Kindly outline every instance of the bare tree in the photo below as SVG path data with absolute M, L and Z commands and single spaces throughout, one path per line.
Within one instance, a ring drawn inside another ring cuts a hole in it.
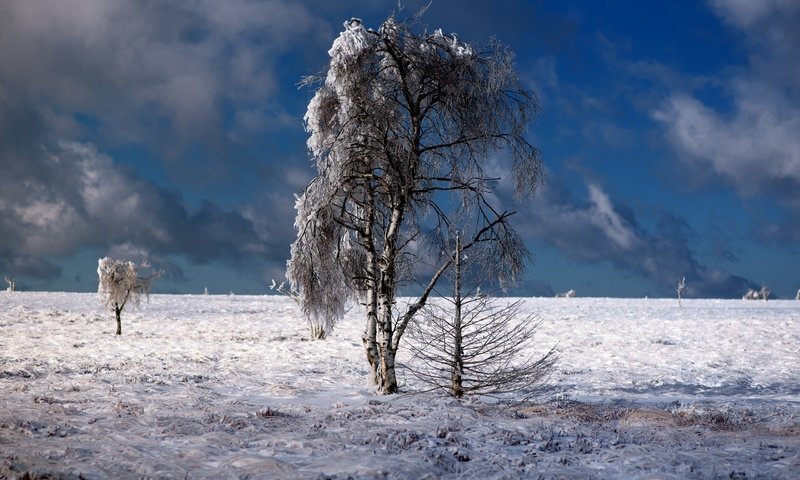
M 153 282 L 162 275 L 160 271 L 153 271 L 147 276 L 139 277 L 140 267 L 131 261 L 115 260 L 108 257 L 98 259 L 98 275 L 99 279 L 98 294 L 104 306 L 115 313 L 116 325 L 116 335 L 122 335 L 121 318 L 121 313 L 129 301 L 138 306 L 142 296 L 147 297 Z
M 502 304 L 498 300 L 485 295 L 473 295 L 477 287 L 468 289 L 466 297 L 462 295 L 463 283 L 462 254 L 460 241 L 457 237 L 453 260 L 453 297 L 444 299 L 448 304 L 429 303 L 424 307 L 422 318 L 409 326 L 410 348 L 413 356 L 408 368 L 417 378 L 436 389 L 443 390 L 455 397 L 471 394 L 529 396 L 538 392 L 553 369 L 556 361 L 555 349 L 551 349 L 539 358 L 532 355 L 534 334 L 538 324 L 533 316 L 519 316 L 521 301 Z
M 6 290 L 9 292 L 13 292 L 16 291 L 16 284 L 15 279 L 9 277 L 4 275 L 4 279 L 8 286 Z
M 541 178 L 542 168 L 538 151 L 523 137 L 529 119 L 539 109 L 534 95 L 523 86 L 514 69 L 511 51 L 495 42 L 480 50 L 440 31 L 414 33 L 415 19 L 399 22 L 392 15 L 377 31 L 364 28 L 360 20 L 350 20 L 329 51 L 331 59 L 325 74 L 307 79 L 305 84 L 318 86 L 305 117 L 309 150 L 316 163 L 317 175 L 297 199 L 296 235 L 286 273 L 306 316 L 321 318 L 330 315 L 340 319 L 347 301 L 356 300 L 365 306 L 366 326 L 363 340 L 373 379 L 384 393 L 396 393 L 395 355 L 408 322 L 426 303 L 433 288 L 452 261 L 449 255 L 427 254 L 424 245 L 433 245 L 452 221 L 480 224 L 465 241 L 464 249 L 494 239 L 490 265 L 497 280 L 512 283 L 524 269 L 528 251 L 507 221 L 513 213 L 497 210 L 488 200 L 498 179 L 486 172 L 487 156 L 504 149 L 511 164 L 510 172 L 518 197 L 533 193 Z M 399 311 L 395 301 L 398 288 L 416 277 L 421 285 L 421 296 Z M 416 275 L 423 260 L 430 265 L 430 274 L 425 280 Z
M 679 303 L 679 305 L 681 305 L 682 297 L 683 294 L 686 289 L 685 276 L 680 279 L 675 289 L 678 297 Z

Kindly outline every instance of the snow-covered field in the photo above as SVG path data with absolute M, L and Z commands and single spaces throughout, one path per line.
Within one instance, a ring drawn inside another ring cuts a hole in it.
M 557 343 L 561 358 L 550 389 L 538 404 L 507 406 L 476 398 L 461 402 L 428 394 L 414 394 L 415 379 L 404 377 L 406 395 L 377 396 L 366 382 L 366 364 L 361 345 L 362 316 L 352 311 L 327 341 L 310 341 L 296 306 L 287 298 L 263 296 L 152 296 L 149 303 L 123 313 L 123 336 L 115 337 L 113 315 L 100 309 L 96 294 L 0 292 L 0 477 L 58 478 L 385 478 L 800 478 L 800 301 L 685 301 L 680 308 L 675 300 L 526 299 L 524 309 L 543 320 L 537 336 L 542 352 Z

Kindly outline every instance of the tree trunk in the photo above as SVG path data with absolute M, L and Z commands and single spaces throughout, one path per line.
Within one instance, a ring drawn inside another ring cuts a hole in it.
M 454 265 L 454 322 L 453 326 L 454 334 L 454 342 L 451 393 L 454 397 L 462 397 L 464 392 L 463 389 L 463 363 L 462 340 L 462 314 L 461 281 L 461 243 L 460 236 L 457 236 L 456 243 Z
M 378 333 L 380 360 L 380 391 L 384 394 L 395 394 L 398 390 L 395 367 L 395 359 L 396 353 L 393 338 L 394 329 L 393 320 L 393 305 L 395 297 L 396 280 L 397 239 L 405 208 L 405 202 L 401 201 L 393 206 L 391 219 L 385 238 L 382 254 L 378 265 L 380 274 L 378 288 L 378 302 L 379 314 L 377 327 Z
M 382 394 L 393 394 L 398 392 L 398 386 L 396 377 L 395 362 L 396 353 L 389 340 L 386 344 L 381 343 L 381 383 L 380 390 Z
M 121 335 L 122 333 L 121 318 L 121 314 L 122 308 L 117 306 L 115 306 L 116 328 L 116 335 Z
M 367 318 L 367 324 L 365 332 L 362 338 L 370 368 L 370 377 L 373 383 L 377 385 L 380 383 L 379 362 L 379 353 L 377 339 L 377 323 L 378 318 L 377 299 L 376 288 L 370 287 L 367 292 L 366 298 Z
M 361 240 L 366 249 L 366 280 L 367 284 L 366 297 L 367 323 L 364 335 L 362 339 L 370 369 L 371 380 L 377 386 L 380 382 L 379 353 L 377 339 L 378 306 L 377 293 L 377 266 L 375 246 L 373 237 L 374 209 L 374 189 L 368 185 L 368 195 L 369 201 L 367 205 L 366 220 Z
M 393 340 L 393 323 L 392 312 L 394 296 L 394 261 L 387 263 L 389 269 L 381 272 L 381 279 L 379 287 L 379 312 L 377 324 L 380 367 L 379 386 L 382 394 L 392 394 L 398 391 L 395 369 L 395 350 Z

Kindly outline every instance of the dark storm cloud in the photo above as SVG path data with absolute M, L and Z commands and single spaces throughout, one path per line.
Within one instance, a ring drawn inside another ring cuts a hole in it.
M 202 263 L 219 258 L 238 260 L 247 255 L 262 255 L 266 253 L 266 249 L 257 235 L 253 223 L 238 212 L 224 211 L 209 201 L 204 201 L 200 209 L 192 214 L 177 220 L 179 235 L 176 236 L 175 244 L 194 261 Z
M 87 246 L 138 252 L 140 257 L 176 254 L 186 255 L 190 260 L 202 263 L 221 259 L 236 264 L 251 256 L 262 258 L 284 256 L 284 251 L 271 251 L 269 241 L 259 235 L 253 222 L 237 210 L 224 210 L 207 200 L 195 210 L 187 209 L 179 195 L 169 192 L 116 166 L 111 158 L 99 153 L 93 145 L 71 142 L 62 142 L 37 151 L 19 151 L 26 156 L 22 159 L 4 152 L 0 155 L 0 169 L 14 171 L 14 176 L 3 176 L 0 185 L 0 224 L 4 233 L 0 238 L 0 258 L 6 270 L 15 274 L 48 279 L 59 272 L 44 259 L 72 254 Z M 175 271 L 175 278 L 180 279 L 182 274 Z
M 690 228 L 684 220 L 666 212 L 660 212 L 652 231 L 647 231 L 637 220 L 633 211 L 617 204 L 596 184 L 588 184 L 588 198 L 584 200 L 576 199 L 554 178 L 549 178 L 544 188 L 540 191 L 518 226 L 525 236 L 552 245 L 569 258 L 582 263 L 596 263 L 608 261 L 621 270 L 632 272 L 652 280 L 662 288 L 664 294 L 668 294 L 682 276 L 686 276 L 689 296 L 715 298 L 739 297 L 756 284 L 724 271 L 707 267 L 698 262 L 691 248 L 692 242 Z
M 78 1 L 0 2 L 0 97 L 22 98 L 46 118 L 46 128 L 56 139 L 89 139 L 102 149 L 120 145 L 144 145 L 166 163 L 166 169 L 181 181 L 208 185 L 207 178 L 233 183 L 247 177 L 243 167 L 255 162 L 242 146 L 272 128 L 285 128 L 289 115 L 275 96 L 293 87 L 300 75 L 286 83 L 280 73 L 284 56 L 302 39 L 303 43 L 323 45 L 330 40 L 329 26 L 315 17 L 303 3 L 275 1 L 202 1 L 187 3 L 165 1 L 139 2 Z M 299 117 L 294 128 L 301 129 Z
M 0 250 L 0 272 L 4 272 L 4 275 L 8 275 L 12 278 L 23 277 L 29 277 L 34 278 L 48 282 L 61 275 L 61 268 L 45 260 L 34 256 L 21 254 L 9 251 L 4 251 Z M 18 285 L 22 289 L 23 285 Z
M 315 45 L 321 59 L 334 32 L 311 13 L 306 4 L 280 1 L 201 1 L 185 4 L 165 1 L 119 2 L 81 1 L 0 2 L 0 232 L 0 270 L 49 282 L 61 273 L 53 259 L 69 257 L 86 247 L 159 259 L 176 281 L 186 277 L 169 255 L 180 255 L 196 263 L 223 261 L 257 268 L 261 260 L 285 261 L 293 223 L 282 214 L 272 216 L 274 223 L 260 221 L 262 196 L 277 204 L 276 197 L 286 196 L 291 213 L 291 189 L 296 189 L 297 168 L 286 164 L 262 186 L 269 191 L 238 207 L 222 208 L 210 200 L 191 208 L 180 193 L 186 186 L 200 182 L 212 189 L 222 182 L 235 190 L 238 182 L 258 176 L 264 159 L 255 160 L 244 148 L 266 131 L 287 128 L 288 118 L 295 118 L 292 128 L 301 131 L 300 115 L 289 115 L 275 98 L 283 87 L 293 89 L 299 74 L 288 83 L 279 75 L 283 56 L 302 39 L 303 45 Z M 161 185 L 144 179 L 129 159 L 124 165 L 104 152 L 139 145 L 173 174 Z

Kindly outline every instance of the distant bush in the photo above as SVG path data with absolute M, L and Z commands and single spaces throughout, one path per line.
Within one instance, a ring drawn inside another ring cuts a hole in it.
M 771 293 L 770 289 L 765 285 L 759 290 L 749 289 L 742 298 L 748 300 L 768 300 Z

